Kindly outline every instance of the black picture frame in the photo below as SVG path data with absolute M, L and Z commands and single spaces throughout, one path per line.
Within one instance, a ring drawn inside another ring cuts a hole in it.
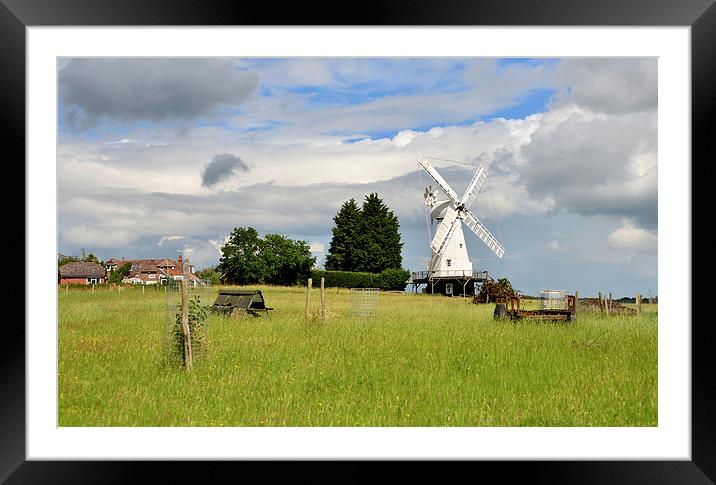
M 716 7 L 713 0 L 617 0 L 601 1 L 579 0 L 478 0 L 455 0 L 447 2 L 424 0 L 388 0 L 341 5 L 327 2 L 272 4 L 264 2 L 243 2 L 180 0 L 92 0 L 0 0 L 0 93 L 1 145 L 4 149 L 6 180 L 25 181 L 24 159 L 25 155 L 25 28 L 29 26 L 200 25 L 426 25 L 691 26 L 692 106 L 692 174 L 698 168 L 700 178 L 691 180 L 707 184 L 714 169 L 707 156 L 716 101 Z M 504 479 L 524 474 L 531 482 L 600 483 L 715 483 L 716 471 L 716 383 L 709 332 L 709 322 L 703 306 L 684 302 L 685 319 L 691 311 L 692 331 L 692 461 L 605 462 L 601 461 L 536 462 L 479 462 L 480 468 L 494 468 Z M 26 461 L 25 414 L 25 335 L 23 326 L 5 321 L 0 358 L 0 479 L 12 483 L 41 483 L 128 482 L 146 479 L 148 472 L 161 471 L 163 481 L 191 477 L 190 464 L 166 462 L 98 462 Z M 696 277 L 710 273 L 716 241 L 699 222 L 709 220 L 707 210 L 711 207 L 705 195 L 698 196 L 693 187 L 692 200 L 692 261 L 699 261 L 698 272 L 692 272 L 692 288 L 699 288 Z M 10 230 L 2 231 L 0 247 L 5 255 L 32 257 L 26 250 L 24 214 L 12 210 Z M 364 481 L 372 476 L 363 464 L 352 462 L 341 473 L 349 479 Z M 212 464 L 210 475 L 198 470 L 199 476 L 217 476 L 232 463 Z M 440 471 L 441 481 L 465 472 L 464 466 L 453 466 L 448 473 Z M 410 475 L 429 477 L 419 465 L 413 464 L 403 477 L 410 480 Z M 25 276 L 13 275 L 13 286 L 25 288 Z M 331 18 L 321 17 L 318 12 L 334 12 Z M 242 475 L 253 467 L 242 462 Z M 13 183 L 21 192 L 25 184 Z M 312 482 L 322 477 L 311 475 Z

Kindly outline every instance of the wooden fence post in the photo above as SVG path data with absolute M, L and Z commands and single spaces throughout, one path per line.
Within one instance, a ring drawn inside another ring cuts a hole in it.
M 305 318 L 309 320 L 309 311 L 311 296 L 312 282 L 312 278 L 308 278 L 307 287 L 306 303 L 305 310 Z
M 66 284 L 66 295 L 68 293 L 69 285 L 70 284 Z
M 95 284 L 93 284 L 92 287 L 92 294 L 94 294 L 95 290 Z
M 192 369 L 192 358 L 191 339 L 188 315 L 188 301 L 189 297 L 188 290 L 188 281 L 189 277 L 188 272 L 188 266 L 189 260 L 188 258 L 184 260 L 182 269 L 183 273 L 183 277 L 181 283 L 182 287 L 181 298 L 181 315 L 184 338 L 184 352 L 185 368 L 189 373 Z
M 600 313 L 603 315 L 605 313 L 603 305 L 603 299 L 602 294 L 603 293 L 599 292 L 599 299 Z
M 326 309 L 325 294 L 324 281 L 324 277 L 321 277 L 320 296 L 321 300 L 322 316 L 322 323 L 326 323 Z
M 145 293 L 145 285 L 142 285 L 142 292 L 144 296 Z
M 641 314 L 641 296 L 640 292 L 637 292 L 636 297 L 636 306 L 637 314 Z
M 577 291 L 575 291 L 575 299 L 574 308 L 575 314 L 577 313 L 579 304 L 579 292 Z

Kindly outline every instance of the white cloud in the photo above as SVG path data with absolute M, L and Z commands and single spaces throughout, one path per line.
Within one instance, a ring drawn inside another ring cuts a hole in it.
M 311 242 L 309 250 L 313 253 L 321 253 L 325 251 L 325 245 L 321 243 L 317 242 Z
M 173 235 L 169 236 L 163 236 L 159 241 L 156 246 L 162 246 L 164 242 L 168 241 L 172 241 L 184 239 L 185 237 L 186 236 L 176 235 Z
M 209 240 L 208 243 L 214 248 L 218 251 L 219 255 L 221 255 L 223 246 L 228 243 L 230 239 L 230 235 L 228 235 L 223 238 L 223 240 Z
M 657 249 L 658 238 L 655 232 L 651 231 L 635 226 L 632 221 L 626 219 L 622 221 L 622 225 L 610 234 L 607 239 L 607 243 L 612 249 L 626 253 L 637 253 L 652 252 Z
M 555 252 L 559 252 L 563 250 L 564 249 L 558 240 L 551 240 L 547 245 L 548 249 Z

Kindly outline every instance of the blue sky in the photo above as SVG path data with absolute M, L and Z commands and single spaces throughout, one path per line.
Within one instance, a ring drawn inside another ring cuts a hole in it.
M 405 269 L 423 270 L 430 256 L 421 192 L 428 179 L 418 175 L 416 161 L 422 155 L 459 161 L 436 167 L 460 193 L 479 163 L 488 168 L 489 183 L 473 204 L 474 211 L 500 236 L 507 250 L 503 259 L 497 261 L 477 238 L 468 235 L 467 245 L 475 267 L 509 279 L 525 293 L 535 293 L 546 286 L 591 294 L 601 290 L 627 295 L 657 291 L 657 136 L 656 59 L 432 59 L 310 58 L 212 59 L 62 59 L 59 63 L 59 143 L 58 148 L 59 252 L 77 255 L 82 247 L 103 257 L 175 257 L 178 250 L 188 253 L 198 267 L 216 264 L 223 241 L 234 226 L 248 226 L 309 241 L 320 264 L 330 241 L 333 216 L 344 200 L 377 191 L 400 218 Z

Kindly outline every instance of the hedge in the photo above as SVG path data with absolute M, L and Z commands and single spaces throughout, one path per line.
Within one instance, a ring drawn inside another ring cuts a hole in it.
M 394 269 L 387 269 L 379 273 L 341 271 L 311 270 L 311 277 L 315 283 L 320 282 L 321 277 L 325 278 L 325 287 L 358 288 L 378 288 L 385 290 L 403 291 L 410 276 L 410 272 L 399 268 Z

